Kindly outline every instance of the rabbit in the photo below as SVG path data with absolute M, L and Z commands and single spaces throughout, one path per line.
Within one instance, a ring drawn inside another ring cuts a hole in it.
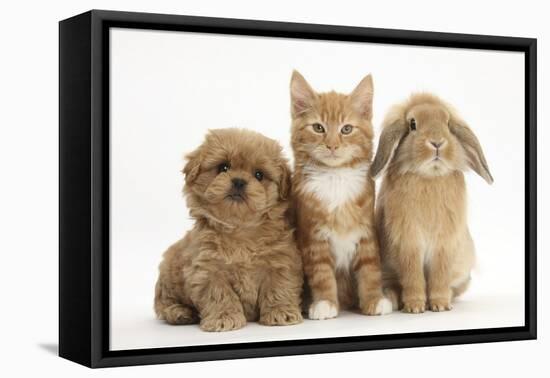
M 434 312 L 452 310 L 452 300 L 466 290 L 470 282 L 470 274 L 475 262 L 474 244 L 467 225 L 466 207 L 466 186 L 463 172 L 471 168 L 488 183 L 492 185 L 493 179 L 479 141 L 470 128 L 451 106 L 431 93 L 414 93 L 406 101 L 391 108 L 383 122 L 378 148 L 369 173 L 374 179 L 383 176 L 375 212 L 375 222 L 380 244 L 385 295 L 392 300 L 393 307 L 408 313 L 423 313 L 427 308 Z

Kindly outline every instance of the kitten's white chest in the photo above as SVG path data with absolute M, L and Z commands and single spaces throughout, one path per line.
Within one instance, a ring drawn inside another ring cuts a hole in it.
M 366 189 L 367 179 L 369 164 L 362 164 L 355 167 L 334 168 L 330 167 L 312 167 L 308 166 L 304 167 L 304 171 L 305 181 L 303 190 L 314 195 L 328 211 L 332 212 L 341 205 L 353 200 Z
M 342 235 L 327 230 L 327 235 L 330 245 L 332 254 L 334 258 L 336 270 L 342 269 L 343 270 L 349 270 L 352 262 L 355 256 L 360 239 L 366 235 L 360 230 L 351 230 L 349 233 Z

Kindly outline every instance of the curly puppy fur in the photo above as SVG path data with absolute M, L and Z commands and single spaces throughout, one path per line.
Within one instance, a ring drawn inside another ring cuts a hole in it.
M 373 177 L 384 174 L 376 208 L 377 231 L 379 236 L 386 294 L 391 298 L 395 307 L 401 307 L 404 312 L 420 313 L 425 311 L 426 305 L 433 311 L 451 310 L 451 300 L 466 290 L 470 280 L 470 273 L 475 261 L 474 245 L 467 224 L 466 207 L 466 189 L 463 171 L 471 168 L 490 184 L 493 180 L 479 142 L 475 135 L 452 107 L 434 95 L 421 93 L 411 95 L 407 101 L 392 108 L 385 118 L 378 148 L 371 171 Z
M 241 328 L 249 321 L 258 321 L 265 325 L 289 325 L 301 322 L 301 298 L 303 282 L 302 263 L 286 218 L 290 185 L 290 174 L 288 164 L 278 143 L 255 132 L 239 129 L 221 129 L 210 131 L 202 145 L 188 156 L 188 161 L 183 171 L 185 175 L 184 191 L 190 213 L 196 222 L 192 230 L 165 252 L 156 286 L 154 307 L 157 316 L 171 324 L 186 324 L 200 322 L 201 329 L 208 331 L 225 331 Z

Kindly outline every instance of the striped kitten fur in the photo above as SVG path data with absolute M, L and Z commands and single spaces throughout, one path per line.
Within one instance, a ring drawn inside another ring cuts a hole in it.
M 358 309 L 366 315 L 377 315 L 389 313 L 392 309 L 391 302 L 383 296 L 381 284 L 381 272 L 379 250 L 374 224 L 375 185 L 368 173 L 372 157 L 373 128 L 371 123 L 372 115 L 373 83 L 370 75 L 364 78 L 350 95 L 346 95 L 334 92 L 316 93 L 299 73 L 294 71 L 291 81 L 291 112 L 292 118 L 291 141 L 295 159 L 295 167 L 293 179 L 293 196 L 295 215 L 297 243 L 302 255 L 311 301 L 309 308 L 309 319 L 326 319 L 336 317 L 341 309 Z

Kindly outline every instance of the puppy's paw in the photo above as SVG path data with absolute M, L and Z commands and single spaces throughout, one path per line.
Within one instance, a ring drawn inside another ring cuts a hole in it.
M 302 316 L 298 307 L 281 307 L 277 308 L 274 308 L 261 315 L 259 321 L 260 324 L 271 326 L 275 326 L 280 325 L 280 326 L 297 324 L 302 322 L 303 320 Z
M 363 314 L 368 315 L 383 315 L 391 313 L 393 309 L 393 306 L 391 301 L 385 297 L 376 297 L 372 299 L 367 301 L 366 301 L 360 305 L 360 309 Z
M 162 310 L 162 314 L 158 317 L 165 320 L 168 323 L 174 325 L 179 325 L 195 323 L 198 321 L 196 314 L 191 307 L 185 305 L 179 304 L 172 304 Z
M 450 299 L 445 299 L 437 298 L 435 299 L 430 299 L 429 303 L 429 307 L 431 311 L 437 312 L 448 311 L 452 309 L 452 305 Z
M 425 300 L 406 300 L 408 301 L 404 301 L 402 311 L 406 313 L 415 313 L 413 314 L 421 313 L 425 312 L 426 304 Z
M 212 332 L 218 332 L 229 331 L 239 329 L 246 325 L 246 319 L 243 313 L 225 313 L 215 316 L 209 316 L 202 319 L 200 323 L 200 327 L 203 331 Z
M 338 314 L 338 310 L 335 304 L 330 301 L 326 300 L 320 300 L 311 304 L 309 311 L 309 318 L 315 320 L 322 320 L 326 319 L 335 318 Z

